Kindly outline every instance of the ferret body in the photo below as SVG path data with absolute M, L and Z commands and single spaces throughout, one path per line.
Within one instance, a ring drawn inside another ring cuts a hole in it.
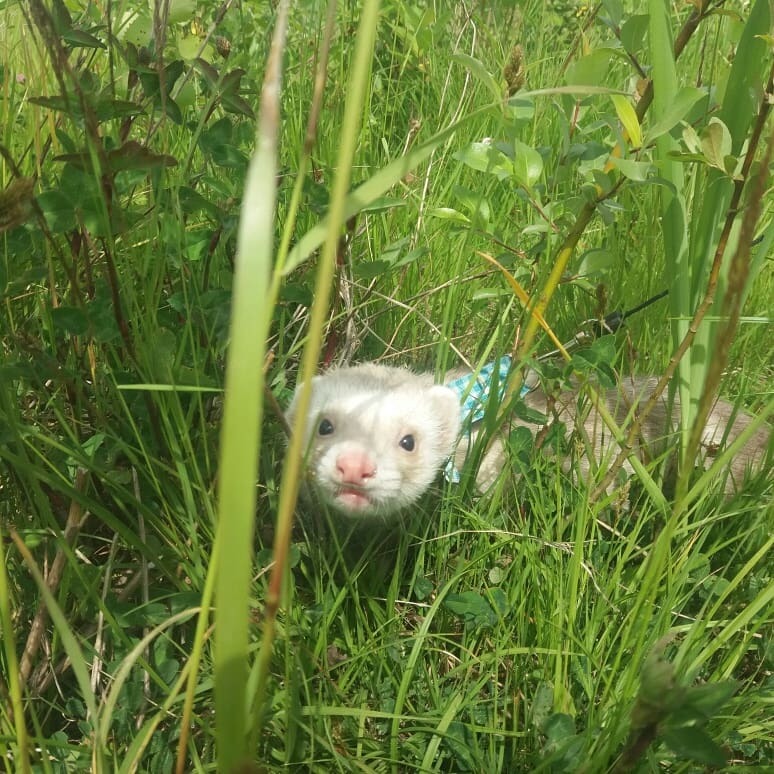
M 387 516 L 414 504 L 434 481 L 451 456 L 456 469 L 461 469 L 471 446 L 470 439 L 460 441 L 462 426 L 459 394 L 448 387 L 434 383 L 433 374 L 417 374 L 405 369 L 374 364 L 335 368 L 313 379 L 309 417 L 304 431 L 310 484 L 320 498 L 338 511 L 354 517 Z M 579 435 L 585 450 L 577 465 L 582 476 L 594 466 L 611 464 L 620 448 L 590 401 L 579 401 L 577 392 L 568 391 L 551 400 L 538 388 L 524 397 L 527 406 L 565 424 L 568 430 Z M 702 438 L 702 453 L 708 461 L 721 448 L 733 442 L 750 423 L 750 417 L 724 401 L 717 401 L 708 419 Z M 635 453 L 655 455 L 663 451 L 675 431 L 680 402 L 674 401 L 670 417 L 667 402 L 663 398 L 643 422 L 640 441 L 635 446 Z M 602 392 L 601 399 L 621 426 L 651 394 L 657 382 L 656 378 L 627 378 L 615 389 Z M 731 461 L 725 487 L 729 493 L 737 489 L 748 469 L 763 464 L 769 440 L 769 429 L 760 427 Z M 508 457 L 504 438 L 495 436 L 481 462 L 476 481 L 481 490 L 488 489 L 500 473 Z M 286 412 L 291 427 L 297 411 L 298 391 Z M 511 425 L 535 426 L 513 417 Z

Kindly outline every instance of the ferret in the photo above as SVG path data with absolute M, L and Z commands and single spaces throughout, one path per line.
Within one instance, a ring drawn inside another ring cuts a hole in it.
M 335 368 L 313 379 L 309 414 L 304 430 L 308 479 L 319 498 L 341 513 L 356 518 L 385 517 L 412 506 L 428 489 L 451 458 L 453 467 L 461 470 L 477 431 L 475 424 L 471 433 L 463 432 L 459 395 L 449 387 L 434 383 L 433 375 L 416 373 L 402 368 L 373 364 Z M 583 406 L 576 391 L 567 391 L 550 400 L 539 388 L 523 396 L 527 407 L 547 415 L 546 424 L 558 420 L 580 435 L 586 451 L 595 461 L 581 458 L 578 467 L 583 476 L 594 466 L 610 464 L 620 450 L 617 443 L 589 401 Z M 752 418 L 719 399 L 710 414 L 701 440 L 704 458 L 714 456 L 722 446 L 730 444 L 749 424 Z M 617 389 L 602 392 L 602 399 L 620 426 L 653 391 L 657 378 L 625 378 Z M 679 400 L 673 402 L 672 417 L 668 417 L 667 401 L 663 398 L 646 418 L 634 453 L 660 454 L 676 427 L 673 418 L 679 416 Z M 735 492 L 748 470 L 763 463 L 769 441 L 769 429 L 761 427 L 730 462 L 725 492 Z M 507 450 L 503 436 L 495 436 L 481 462 L 475 483 L 482 492 L 491 486 L 506 464 Z M 297 411 L 298 388 L 285 414 L 292 428 Z M 535 426 L 515 417 L 510 420 L 511 426 Z
M 373 364 L 363 364 L 358 366 L 337 368 L 313 379 L 310 408 L 304 434 L 310 484 L 321 499 L 337 510 L 351 516 L 385 516 L 404 509 L 417 501 L 431 485 L 454 449 L 461 428 L 460 405 L 457 394 L 447 387 L 435 384 L 432 375 L 414 373 L 404 369 Z M 298 389 L 285 415 L 291 428 L 296 417 Z

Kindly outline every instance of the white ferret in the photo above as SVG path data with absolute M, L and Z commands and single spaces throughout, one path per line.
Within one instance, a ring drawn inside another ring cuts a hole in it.
M 417 374 L 406 369 L 373 364 L 335 368 L 313 379 L 309 418 L 305 426 L 308 478 L 319 497 L 337 510 L 353 517 L 386 516 L 411 506 L 429 488 L 452 455 L 454 467 L 461 469 L 471 444 L 458 443 L 462 424 L 459 394 L 448 387 L 435 384 L 432 374 Z M 597 465 L 610 463 L 620 448 L 592 406 L 580 410 L 577 392 L 567 391 L 551 401 L 537 388 L 523 398 L 528 407 L 564 422 L 569 431 L 579 430 Z M 750 417 L 723 401 L 716 401 L 701 438 L 704 458 L 715 456 L 721 446 L 730 444 L 750 424 Z M 602 393 L 602 399 L 617 421 L 622 424 L 633 407 L 646 400 L 657 383 L 655 378 L 624 379 L 618 388 Z M 731 461 L 725 487 L 729 494 L 738 487 L 748 469 L 764 462 L 769 436 L 768 428 L 760 428 Z M 667 402 L 661 399 L 643 424 L 639 449 L 658 454 L 674 431 L 674 422 L 667 422 Z M 480 490 L 486 490 L 500 473 L 507 458 L 504 438 L 496 437 L 483 457 L 476 480 Z M 298 391 L 285 414 L 292 427 L 296 415 Z M 588 473 L 591 465 L 588 458 L 579 461 L 580 473 Z M 511 425 L 527 425 L 524 421 L 514 418 Z M 679 403 L 673 403 L 673 417 L 679 410 Z

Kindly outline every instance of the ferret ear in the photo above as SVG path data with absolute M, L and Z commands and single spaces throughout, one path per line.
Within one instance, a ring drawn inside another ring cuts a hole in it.
M 299 383 L 295 389 L 291 400 L 285 411 L 285 418 L 292 429 L 295 420 L 295 416 L 297 412 L 298 402 L 301 386 Z M 314 414 L 314 403 L 315 389 L 319 384 L 320 376 L 316 376 L 312 378 L 312 395 L 310 405 L 310 412 Z
M 455 447 L 461 428 L 460 404 L 458 394 L 449 388 L 441 385 L 435 385 L 428 390 L 428 397 L 431 402 L 439 433 L 439 445 L 444 455 L 450 455 Z

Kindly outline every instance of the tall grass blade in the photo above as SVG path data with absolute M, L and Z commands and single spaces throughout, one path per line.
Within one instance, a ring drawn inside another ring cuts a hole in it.
M 276 615 L 280 602 L 284 576 L 287 571 L 287 558 L 300 479 L 303 448 L 303 424 L 306 420 L 311 394 L 311 380 L 317 368 L 335 268 L 336 251 L 339 238 L 339 224 L 343 223 L 343 214 L 360 127 L 360 121 L 370 74 L 370 64 L 373 54 L 379 4 L 376 0 L 364 4 L 359 25 L 349 86 L 340 150 L 330 203 L 329 227 L 326 234 L 316 278 L 314 298 L 310 316 L 309 333 L 302 357 L 298 383 L 303 386 L 299 397 L 297 417 L 283 465 L 277 519 L 277 528 L 274 544 L 274 564 L 267 592 L 263 622 L 264 632 L 256 666 L 255 715 L 253 726 L 256 732 L 261 730 L 265 705 L 268 673 L 275 633 Z
M 218 518 L 216 538 L 219 561 L 216 568 L 215 699 L 219 771 L 231 772 L 247 760 L 247 732 L 248 618 L 256 499 L 255 481 L 262 420 L 263 365 L 271 311 L 263 301 L 268 295 L 273 249 L 282 53 L 286 34 L 289 2 L 282 2 L 279 6 L 262 92 L 255 151 L 249 165 L 239 228 L 232 307 L 231 338 L 225 381 L 226 386 L 221 441 Z
M 661 210 L 666 270 L 670 288 L 669 301 L 673 350 L 677 348 L 687 333 L 692 308 L 690 295 L 691 275 L 683 166 L 670 158 L 670 153 L 676 149 L 676 142 L 667 132 L 656 138 L 656 156 L 660 173 L 670 186 L 661 190 Z M 649 39 L 654 89 L 653 121 L 657 123 L 667 118 L 679 92 L 670 17 L 670 4 L 664 0 L 649 0 Z M 683 409 L 680 432 L 685 443 L 691 424 L 691 406 L 689 382 L 689 363 L 683 359 L 678 365 L 678 388 Z

